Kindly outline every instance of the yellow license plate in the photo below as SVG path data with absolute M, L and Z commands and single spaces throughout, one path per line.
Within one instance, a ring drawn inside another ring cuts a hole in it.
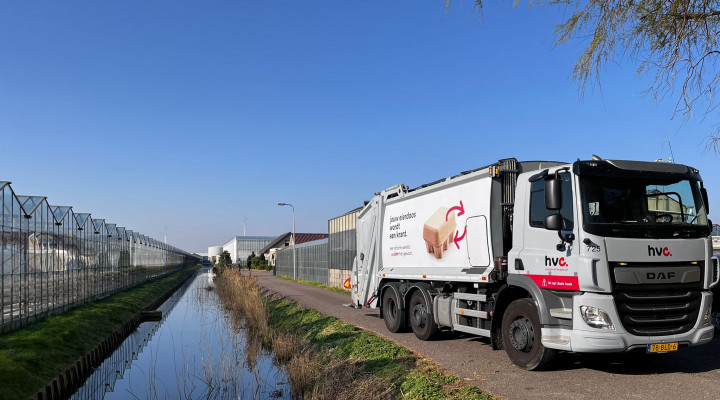
M 674 342 L 670 343 L 649 344 L 646 351 L 649 353 L 660 353 L 673 351 L 677 351 L 678 347 L 678 343 Z

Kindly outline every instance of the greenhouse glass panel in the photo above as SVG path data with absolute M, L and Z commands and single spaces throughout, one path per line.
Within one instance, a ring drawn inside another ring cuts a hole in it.
M 45 196 L 17 196 L 8 181 L 0 181 L 0 209 L 2 213 L 0 234 L 0 333 L 8 332 L 22 327 L 38 319 L 63 312 L 71 308 L 196 263 L 198 257 L 115 224 L 105 223 L 104 219 L 93 219 L 89 213 L 74 213 L 71 206 L 50 206 Z

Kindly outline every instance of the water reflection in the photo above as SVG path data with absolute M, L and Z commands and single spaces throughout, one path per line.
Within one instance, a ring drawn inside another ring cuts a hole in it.
M 234 325 L 226 315 L 212 287 L 212 273 L 206 269 L 200 271 L 192 281 L 173 295 L 161 308 L 163 312 L 163 320 L 159 322 L 145 322 L 99 367 L 72 399 L 185 399 L 206 398 L 215 399 L 236 398 L 244 399 L 291 398 L 287 374 L 274 364 L 271 356 L 262 350 L 260 338 L 248 336 L 242 326 Z

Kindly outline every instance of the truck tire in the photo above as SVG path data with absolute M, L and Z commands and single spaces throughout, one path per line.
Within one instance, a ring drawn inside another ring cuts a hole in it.
M 423 293 L 422 288 L 413 292 L 407 310 L 410 323 L 412 329 L 417 338 L 424 341 L 429 340 L 437 333 L 438 328 L 434 321 L 432 310 L 426 299 L 426 294 Z
M 391 332 L 396 333 L 402 331 L 405 326 L 403 311 L 400 309 L 400 305 L 396 290 L 391 287 L 387 287 L 383 290 L 382 303 L 383 318 L 387 329 Z
M 534 370 L 541 369 L 549 363 L 556 354 L 555 350 L 544 347 L 541 341 L 541 328 L 537 308 L 531 299 L 524 298 L 513 301 L 506 309 L 502 320 L 502 337 L 507 354 L 510 360 L 519 367 L 526 370 Z

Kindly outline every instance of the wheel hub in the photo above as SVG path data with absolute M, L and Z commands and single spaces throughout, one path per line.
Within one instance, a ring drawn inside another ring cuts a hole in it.
M 388 316 L 391 320 L 395 320 L 397 315 L 397 310 L 395 302 L 392 298 L 389 298 L 387 302 L 388 310 L 386 311 Z
M 534 331 L 531 322 L 525 317 L 519 317 L 511 323 L 509 330 L 509 334 L 511 345 L 516 349 L 524 352 L 528 352 L 532 349 L 534 342 Z
M 426 313 L 425 308 L 422 304 L 418 303 L 413 308 L 412 316 L 414 324 L 419 327 L 423 327 L 425 325 Z

